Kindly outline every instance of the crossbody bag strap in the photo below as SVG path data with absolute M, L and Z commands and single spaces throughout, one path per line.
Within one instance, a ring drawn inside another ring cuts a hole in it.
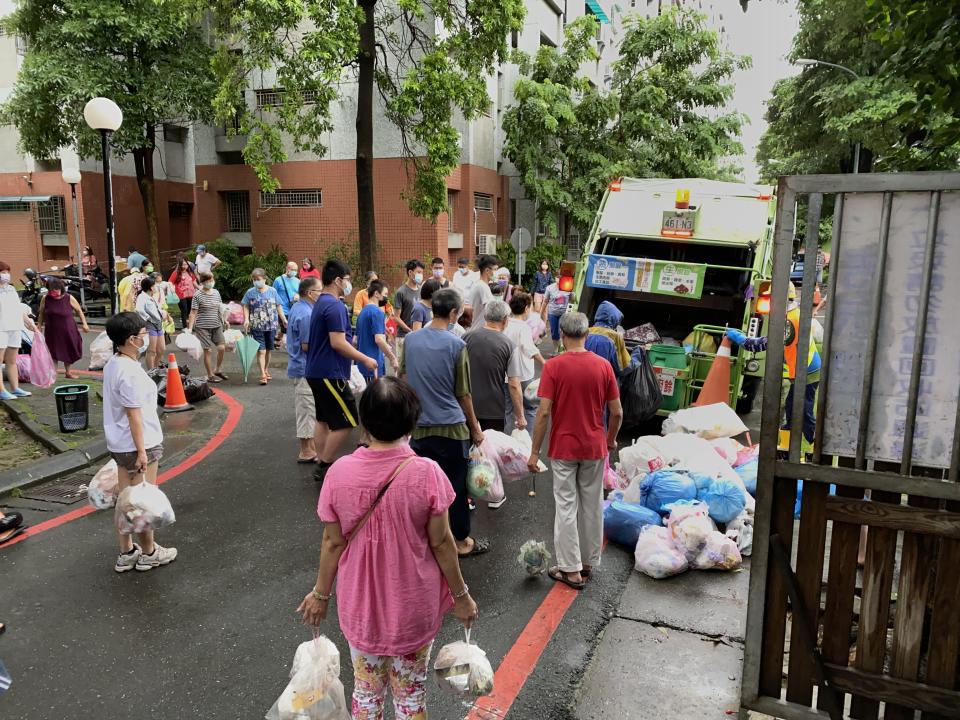
M 372 515 L 381 500 L 392 483 L 403 470 L 414 460 L 416 456 L 412 456 L 401 462 L 394 470 L 385 484 L 379 491 L 376 497 L 370 507 L 363 516 L 346 539 L 348 543 L 354 538 L 365 525 Z

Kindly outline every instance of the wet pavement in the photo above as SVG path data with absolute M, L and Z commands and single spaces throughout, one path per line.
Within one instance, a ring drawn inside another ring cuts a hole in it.
M 6 720 L 60 718 L 261 718 L 283 689 L 296 646 L 311 635 L 298 621 L 294 610 L 315 579 L 322 526 L 315 513 L 318 492 L 309 467 L 296 465 L 292 387 L 284 377 L 285 355 L 277 354 L 273 382 L 265 388 L 240 383 L 235 356 L 229 355 L 225 369 L 233 378 L 220 386 L 245 407 L 237 428 L 214 453 L 163 486 L 177 512 L 177 523 L 157 534 L 160 543 L 177 546 L 181 555 L 173 565 L 147 573 L 114 574 L 115 543 L 109 511 L 84 516 L 0 551 L 0 619 L 9 626 L 0 643 L 0 656 L 13 675 L 14 685 L 0 700 L 0 716 Z M 481 612 L 473 637 L 497 668 L 554 584 L 546 578 L 529 578 L 515 560 L 521 543 L 532 538 L 552 541 L 553 504 L 548 476 L 541 476 L 536 497 L 528 497 L 528 482 L 507 485 L 508 502 L 496 512 L 481 506 L 473 515 L 475 534 L 491 539 L 491 553 L 462 561 L 462 569 Z M 510 718 L 573 718 L 577 688 L 603 629 L 614 612 L 633 567 L 630 554 L 611 546 L 605 553 L 603 568 L 570 607 L 509 711 Z M 430 683 L 430 717 L 448 719 L 463 718 L 469 709 Z M 352 683 L 347 651 L 332 608 L 321 630 L 340 647 L 343 679 L 349 695 Z M 167 418 L 167 427 L 189 437 L 194 412 Z M 434 648 L 461 637 L 459 625 L 448 617 Z M 484 713 L 480 717 L 501 717 L 503 713 Z

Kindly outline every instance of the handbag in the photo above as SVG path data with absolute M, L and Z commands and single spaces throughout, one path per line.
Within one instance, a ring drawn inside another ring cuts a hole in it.
M 370 507 L 346 538 L 348 544 L 359 532 L 365 525 L 372 515 L 374 511 L 390 486 L 396 478 L 417 456 L 413 456 L 406 459 L 399 464 L 391 474 L 385 485 L 379 490 L 377 495 Z

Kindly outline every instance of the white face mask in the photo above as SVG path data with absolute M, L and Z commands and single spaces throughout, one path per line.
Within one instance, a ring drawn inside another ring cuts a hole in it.
M 464 275 L 465 275 L 469 272 L 469 268 L 465 267 L 461 267 L 460 269 L 459 267 L 459 272 Z
M 443 277 L 443 269 L 433 269 L 433 276 L 438 279 Z
M 293 269 L 295 270 L 287 270 L 286 274 L 287 274 L 288 277 L 293 278 L 297 276 L 297 270 Z
M 7 272 L 2 272 L 4 273 L 0 273 L 0 284 L 5 285 L 10 283 L 11 279 L 11 274 Z
M 213 289 L 215 285 L 215 281 L 208 281 L 203 283 L 203 287 L 207 289 Z
M 414 278 L 414 282 L 417 284 L 421 284 L 423 281 L 423 274 L 419 272 L 415 274 Z
M 140 356 L 144 355 L 147 349 L 148 342 L 146 337 L 135 336 L 140 339 L 142 343 L 137 349 Z
M 266 284 L 264 280 L 254 280 L 253 282 L 253 286 L 258 289 L 260 289 L 264 288 Z
M 352 283 L 348 280 L 344 280 L 342 288 L 343 292 L 343 296 L 351 295 L 353 288 Z

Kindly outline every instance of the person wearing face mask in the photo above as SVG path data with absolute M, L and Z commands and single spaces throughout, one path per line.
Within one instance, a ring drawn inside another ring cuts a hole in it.
M 337 259 L 330 259 L 325 263 L 322 273 L 323 289 L 312 310 L 309 334 L 310 339 L 305 376 L 314 396 L 317 423 L 314 440 L 318 464 L 313 476 L 315 480 L 322 483 L 327 471 L 339 454 L 342 447 L 357 426 L 357 412 L 355 400 L 349 385 L 352 361 L 371 372 L 379 370 L 377 361 L 356 349 L 351 342 L 353 333 L 347 309 L 342 298 L 352 293 L 349 266 Z
M 294 303 L 288 316 L 287 344 L 288 360 L 287 375 L 294 383 L 294 402 L 297 438 L 300 446 L 297 462 L 303 464 L 315 463 L 317 454 L 314 445 L 315 423 L 315 405 L 313 395 L 305 376 L 307 352 L 309 348 L 309 328 L 313 307 L 322 289 L 320 282 L 317 278 L 310 276 L 301 280 L 298 289 L 299 300 Z
M 195 268 L 197 273 L 211 273 L 222 263 L 219 259 L 211 253 L 208 252 L 205 245 L 201 244 L 197 246 L 197 254 L 195 260 Z
M 143 318 L 136 313 L 121 312 L 107 320 L 105 331 L 113 344 L 114 353 L 103 369 L 103 425 L 107 448 L 117 465 L 118 493 L 127 487 L 145 482 L 156 485 L 158 465 L 163 453 L 163 434 L 158 415 L 157 386 L 142 367 L 139 360 L 146 350 L 149 342 Z M 138 535 L 139 543 L 135 543 L 131 535 L 118 533 L 120 551 L 114 567 L 117 574 L 132 570 L 147 571 L 168 564 L 177 558 L 177 548 L 165 548 L 156 543 L 152 530 Z
M 83 352 L 82 339 L 74 319 L 75 313 L 79 318 L 84 332 L 90 332 L 82 307 L 74 297 L 65 292 L 65 286 L 62 280 L 55 278 L 48 283 L 48 292 L 41 300 L 38 313 L 38 327 L 42 332 L 54 363 L 60 362 L 64 364 L 65 378 L 74 379 L 80 377 L 71 371 L 71 366 L 82 358 Z
M 203 357 L 209 383 L 218 383 L 229 378 L 221 370 L 225 349 L 225 341 L 223 331 L 223 322 L 220 311 L 222 301 L 220 293 L 215 289 L 215 281 L 213 275 L 207 272 L 197 274 L 202 289 L 193 296 L 189 318 L 185 332 L 195 332 L 203 348 Z M 214 349 L 217 353 L 215 367 L 213 361 Z
M 554 282 L 554 278 L 547 260 L 542 260 L 538 269 L 533 278 L 531 289 L 533 296 L 533 308 L 534 312 L 539 314 L 541 311 L 545 294 L 548 287 Z
M 10 388 L 9 392 L 5 386 L 0 372 L 0 399 L 9 400 L 30 396 L 30 392 L 19 388 L 19 380 L 16 360 L 21 344 L 21 333 L 25 329 L 24 314 L 18 293 L 12 284 L 11 268 L 6 262 L 0 261 L 0 357 L 6 368 Z
M 134 269 L 129 275 L 121 280 L 118 285 L 118 297 L 120 300 L 120 310 L 124 312 L 135 312 L 136 299 L 140 292 L 140 286 L 143 279 L 153 272 L 153 263 L 148 259 L 144 257 L 139 268 Z
M 286 325 L 286 317 L 277 292 L 274 288 L 267 285 L 265 271 L 261 268 L 256 268 L 251 272 L 252 288 L 248 289 L 241 302 L 244 312 L 244 330 L 250 332 L 251 336 L 258 341 L 260 348 L 258 352 L 258 362 L 261 374 L 260 385 L 265 386 L 272 377 L 269 372 L 270 357 L 275 345 L 277 333 L 281 322 Z
M 146 326 L 148 339 L 148 347 L 146 351 L 146 362 L 148 370 L 157 367 L 162 362 L 165 345 L 163 326 L 164 320 L 169 317 L 162 309 L 154 293 L 154 279 L 146 276 L 141 283 L 141 289 L 135 304 L 136 311 L 144 321 Z
M 298 267 L 295 262 L 287 262 L 285 273 L 274 280 L 273 287 L 279 298 L 280 304 L 285 315 L 289 315 L 292 305 L 299 299 L 298 292 L 299 288 Z
M 320 271 L 314 264 L 311 258 L 304 258 L 301 263 L 299 276 L 301 280 L 310 277 L 316 278 L 319 282 L 320 278 Z
M 406 263 L 405 268 L 407 278 L 406 283 L 397 289 L 395 296 L 395 305 L 397 312 L 398 335 L 401 339 L 412 330 L 411 323 L 411 315 L 415 306 L 420 300 L 420 287 L 424 280 L 424 265 L 420 260 L 412 259 Z
M 435 279 L 439 282 L 440 289 L 444 289 L 450 287 L 450 281 L 445 276 L 445 262 L 439 257 L 434 257 L 431 262 L 432 276 Z
M 491 255 L 484 255 L 479 258 L 477 263 L 479 274 L 478 281 L 474 284 L 470 293 L 465 297 L 472 313 L 471 330 L 483 327 L 485 323 L 484 316 L 484 306 L 494 298 L 490 285 L 499 266 L 499 258 Z
M 378 365 L 377 376 L 382 377 L 386 375 L 385 358 L 389 360 L 392 369 L 396 372 L 398 365 L 398 361 L 386 338 L 385 315 L 381 308 L 386 304 L 388 293 L 387 287 L 380 280 L 373 280 L 367 288 L 368 302 L 357 317 L 356 326 L 357 347 L 361 352 L 377 361 Z M 368 383 L 374 379 L 374 373 L 362 367 L 361 371 Z
M 457 263 L 458 267 L 456 272 L 453 277 L 452 284 L 453 288 L 458 290 L 463 297 L 467 297 L 477 279 L 477 273 L 471 271 L 469 267 L 469 262 L 467 258 L 459 258 Z
M 420 299 L 414 308 L 411 317 L 411 325 L 412 331 L 416 331 L 429 324 L 432 319 L 432 298 L 433 294 L 441 289 L 439 281 L 432 277 L 421 286 Z

